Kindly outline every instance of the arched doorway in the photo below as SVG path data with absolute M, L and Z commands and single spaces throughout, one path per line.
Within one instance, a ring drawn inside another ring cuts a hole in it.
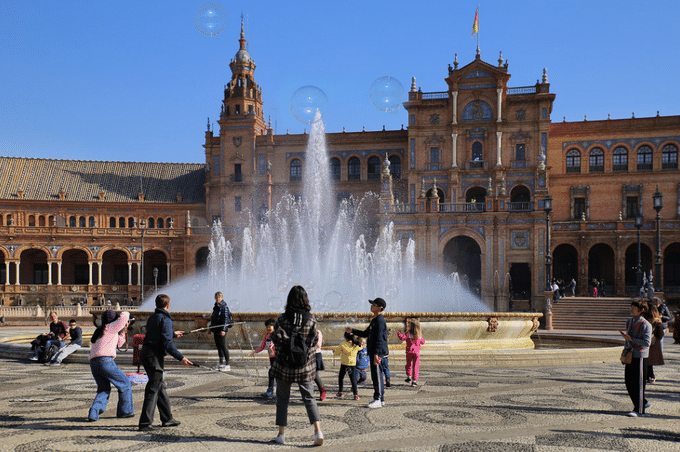
M 27 249 L 22 252 L 20 258 L 20 283 L 35 285 L 48 283 L 48 274 L 47 255 L 43 250 L 37 249 Z
M 638 295 L 642 283 L 637 281 L 637 243 L 634 243 L 627 248 L 625 254 L 625 290 L 627 295 Z M 652 267 L 652 250 L 645 244 L 642 242 L 640 247 L 641 253 L 641 271 L 647 274 Z
M 85 285 L 89 284 L 89 273 L 88 256 L 85 251 L 77 249 L 71 249 L 64 252 L 62 256 L 61 277 L 62 284 L 67 285 Z
M 567 244 L 564 244 L 557 246 L 553 252 L 553 265 L 552 270 L 554 279 L 561 280 L 564 282 L 566 288 L 573 278 L 578 282 L 578 252 L 574 246 Z
M 115 285 L 127 285 L 131 283 L 128 277 L 129 271 L 127 254 L 120 250 L 108 250 L 103 254 L 102 261 L 102 280 L 100 284 Z
M 458 236 L 448 241 L 443 250 L 443 270 L 445 274 L 449 275 L 455 272 L 463 285 L 467 285 L 468 289 L 477 296 L 481 296 L 481 250 L 476 241 L 469 237 L 463 236 Z
M 209 251 L 209 247 L 202 247 L 196 252 L 195 259 L 196 271 L 198 272 L 207 271 Z
M 145 252 L 144 257 L 145 272 L 144 275 L 144 284 L 147 286 L 166 285 L 168 281 L 167 266 L 167 260 L 166 256 L 163 252 L 156 250 L 150 250 Z M 157 278 L 154 275 L 154 269 L 158 269 Z
M 674 243 L 666 247 L 664 251 L 663 263 L 664 267 L 664 277 L 663 281 L 664 287 L 664 292 L 676 294 L 680 294 L 680 243 Z
M 604 295 L 613 294 L 615 285 L 615 255 L 613 250 L 608 244 L 597 244 L 590 249 L 588 256 L 588 270 L 587 287 L 589 291 L 592 286 L 593 280 L 604 283 Z
M 485 204 L 486 188 L 479 186 L 475 186 L 467 190 L 466 195 L 466 203 L 473 203 L 473 210 L 485 211 Z

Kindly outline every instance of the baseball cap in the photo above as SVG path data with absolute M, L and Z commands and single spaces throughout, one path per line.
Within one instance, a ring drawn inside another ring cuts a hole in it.
M 370 304 L 384 308 L 386 308 L 386 303 L 384 299 L 380 298 L 377 298 L 373 300 L 368 300 Z

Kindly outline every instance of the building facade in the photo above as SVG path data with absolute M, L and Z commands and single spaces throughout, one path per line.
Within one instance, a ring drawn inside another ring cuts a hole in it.
M 401 130 L 330 133 L 326 135 L 330 172 L 335 184 L 329 199 L 341 199 L 370 192 L 380 194 L 366 231 L 393 221 L 398 238 L 415 240 L 417 262 L 457 278 L 496 311 L 545 309 L 545 290 L 550 277 L 577 281 L 579 294 L 585 295 L 593 278 L 604 282 L 607 295 L 636 294 L 641 272 L 652 272 L 656 289 L 671 297 L 680 296 L 680 173 L 676 162 L 680 140 L 680 116 L 580 122 L 551 122 L 554 95 L 545 70 L 537 84 L 510 88 L 508 65 L 500 56 L 496 65 L 483 61 L 479 54 L 466 66 L 450 65 L 443 91 L 423 92 L 413 80 L 405 105 L 408 128 Z M 265 119 L 262 89 L 255 81 L 255 63 L 246 50 L 242 29 L 238 51 L 230 64 L 232 75 L 224 90 L 218 130 L 205 130 L 205 163 L 184 164 L 0 158 L 3 178 L 0 207 L 0 289 L 3 305 L 76 303 L 96 304 L 109 298 L 122 303 L 139 302 L 143 293 L 201 270 L 206 265 L 212 224 L 219 219 L 228 238 L 239 247 L 239 229 L 273 207 L 286 194 L 301 195 L 307 135 L 276 135 Z M 658 188 L 664 204 L 656 213 L 652 197 Z M 637 263 L 638 232 L 640 237 L 640 267 Z

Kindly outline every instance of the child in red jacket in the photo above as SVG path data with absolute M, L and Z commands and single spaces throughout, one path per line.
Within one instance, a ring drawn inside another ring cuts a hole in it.
M 406 341 L 406 364 L 405 368 L 407 377 L 405 381 L 413 386 L 417 386 L 417 382 L 419 377 L 419 370 L 420 352 L 421 346 L 425 343 L 425 339 L 422 337 L 419 319 L 415 318 L 410 318 L 405 321 L 407 333 L 398 332 L 398 338 L 402 341 Z

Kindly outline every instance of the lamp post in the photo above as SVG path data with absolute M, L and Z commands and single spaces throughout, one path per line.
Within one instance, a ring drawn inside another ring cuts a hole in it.
M 637 230 L 637 255 L 636 276 L 637 290 L 639 291 L 642 286 L 642 280 L 641 257 L 641 252 L 640 233 L 643 222 L 642 212 L 639 209 L 635 219 L 635 226 Z
M 663 209 L 662 202 L 663 195 L 659 191 L 658 185 L 657 184 L 656 191 L 653 196 L 653 207 L 656 212 L 656 257 L 655 268 L 656 286 L 658 291 L 663 291 L 662 278 L 662 266 L 660 242 L 660 211 Z
M 145 220 L 142 219 L 139 223 L 141 230 L 141 270 L 140 275 L 141 273 L 140 280 L 140 297 L 141 301 L 140 305 L 144 303 L 144 235 L 146 224 Z
M 544 199 L 544 210 L 546 214 L 546 260 L 545 267 L 546 291 L 552 291 L 551 278 L 551 269 L 552 261 L 551 263 L 550 244 L 551 240 L 550 223 L 550 216 L 552 209 L 552 199 L 550 195 L 546 195 Z
M 155 292 L 157 292 L 157 287 L 158 277 L 159 271 L 157 267 L 155 267 L 153 268 L 154 284 L 155 288 Z

